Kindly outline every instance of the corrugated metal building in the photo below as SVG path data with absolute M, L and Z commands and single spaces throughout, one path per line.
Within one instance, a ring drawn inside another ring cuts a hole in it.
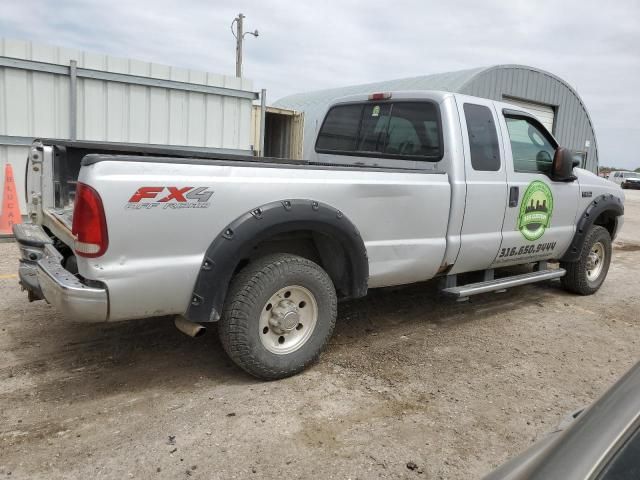
M 249 80 L 197 71 L 22 41 L 0 39 L 0 192 L 2 192 L 5 162 L 12 162 L 18 192 L 23 190 L 27 147 L 35 137 L 185 146 L 201 150 L 252 154 L 258 136 L 252 132 L 252 104 L 258 97 Z M 21 212 L 26 213 L 24 198 L 20 195 Z
M 540 119 L 552 132 L 560 144 L 576 151 L 583 159 L 583 166 L 596 173 L 598 165 L 598 155 L 596 137 L 590 117 L 584 104 L 577 92 L 565 81 L 552 74 L 532 67 L 519 65 L 498 65 L 488 67 L 351 86 L 298 94 L 286 97 L 277 101 L 274 106 L 293 109 L 303 112 L 305 117 L 304 138 L 304 147 L 305 157 L 314 151 L 315 136 L 328 107 L 337 98 L 353 94 L 380 91 L 417 90 L 437 90 L 454 92 L 517 104 L 526 108 Z

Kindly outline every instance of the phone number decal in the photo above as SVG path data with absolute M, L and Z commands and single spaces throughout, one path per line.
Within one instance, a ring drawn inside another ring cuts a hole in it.
M 552 251 L 556 247 L 556 242 L 549 242 L 545 243 L 541 243 L 532 245 L 525 245 L 518 247 L 502 248 L 497 258 L 497 262 L 515 257 L 530 256 L 534 256 Z

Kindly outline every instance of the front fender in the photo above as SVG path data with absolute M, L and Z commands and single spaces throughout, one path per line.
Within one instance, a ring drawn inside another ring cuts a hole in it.
M 561 259 L 564 262 L 574 262 L 578 260 L 584 243 L 587 232 L 597 219 L 603 214 L 610 215 L 615 223 L 614 232 L 617 232 L 617 227 L 618 217 L 624 215 L 624 207 L 620 198 L 612 194 L 603 194 L 594 199 L 587 207 L 577 222 L 576 229 L 573 239 L 567 250 Z

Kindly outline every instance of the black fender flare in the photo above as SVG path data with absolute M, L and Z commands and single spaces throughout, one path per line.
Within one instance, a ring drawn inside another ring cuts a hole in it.
M 624 214 L 624 207 L 620 198 L 612 194 L 603 194 L 594 199 L 587 207 L 579 218 L 576 226 L 576 230 L 572 241 L 564 255 L 560 260 L 563 262 L 574 262 L 578 260 L 587 232 L 601 214 L 606 212 L 610 214 L 615 222 L 615 226 L 614 233 L 617 229 L 617 217 Z
M 369 266 L 365 245 L 357 228 L 341 211 L 321 202 L 307 199 L 292 199 L 272 202 L 249 211 L 230 223 L 211 243 L 205 253 L 186 314 L 187 319 L 196 322 L 209 322 L 219 320 L 224 304 L 229 284 L 241 260 L 249 257 L 252 250 L 261 242 L 278 234 L 296 231 L 305 230 L 327 235 L 338 242 L 345 251 L 348 263 L 349 284 L 345 293 L 348 298 L 357 298 L 366 295 L 368 286 Z

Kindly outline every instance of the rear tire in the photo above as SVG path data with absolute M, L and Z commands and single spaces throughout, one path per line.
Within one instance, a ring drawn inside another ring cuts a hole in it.
M 298 373 L 317 360 L 332 334 L 336 322 L 337 302 L 335 288 L 329 276 L 319 265 L 305 258 L 288 254 L 272 254 L 264 257 L 248 265 L 233 279 L 219 324 L 219 337 L 226 352 L 235 363 L 250 374 L 262 379 L 281 379 Z
M 601 286 L 607 275 L 610 264 L 612 251 L 611 242 L 611 238 L 608 231 L 601 226 L 593 225 L 587 233 L 579 258 L 576 262 L 561 262 L 560 266 L 566 270 L 566 275 L 560 279 L 565 290 L 582 295 L 590 295 L 596 292 Z

